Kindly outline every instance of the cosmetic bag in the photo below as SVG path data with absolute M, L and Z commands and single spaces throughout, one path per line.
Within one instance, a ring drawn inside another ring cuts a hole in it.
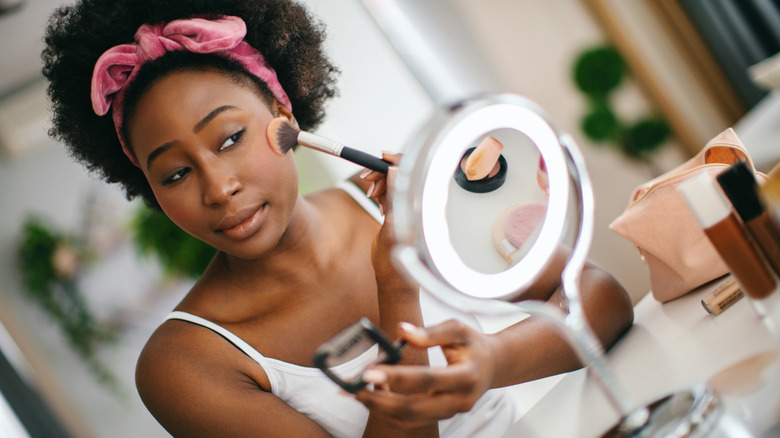
M 635 188 L 630 197 L 629 204 L 625 211 L 610 224 L 609 228 L 635 245 L 649 272 L 651 290 L 655 299 L 661 302 L 667 302 L 679 297 L 708 282 L 727 274 L 729 270 L 714 248 L 676 189 L 681 182 L 694 175 L 703 172 L 710 173 L 714 177 L 742 159 L 755 174 L 762 175 L 756 171 L 751 158 L 733 129 L 729 128 L 711 140 L 691 159 L 668 172 Z

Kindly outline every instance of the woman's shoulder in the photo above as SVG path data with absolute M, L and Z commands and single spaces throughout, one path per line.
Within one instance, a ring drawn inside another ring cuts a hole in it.
M 215 381 L 226 372 L 231 373 L 239 373 L 253 378 L 261 388 L 267 378 L 260 367 L 239 350 L 205 327 L 178 319 L 168 319 L 161 324 L 148 339 L 139 356 L 136 366 L 136 384 L 142 398 L 155 397 L 169 389 L 198 382 L 202 385 L 209 381 Z
M 341 219 L 352 219 L 364 223 L 373 228 L 378 223 L 377 216 L 379 212 L 377 204 L 365 194 L 371 184 L 355 176 L 332 187 L 326 188 L 306 195 L 307 200 L 322 211 L 331 214 L 338 214 Z

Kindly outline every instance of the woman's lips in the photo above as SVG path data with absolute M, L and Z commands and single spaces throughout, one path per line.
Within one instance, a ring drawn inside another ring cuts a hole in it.
M 265 204 L 258 207 L 252 207 L 241 210 L 235 214 L 220 221 L 216 229 L 217 233 L 221 234 L 231 239 L 237 240 L 241 240 L 246 238 L 258 231 L 262 224 L 264 210 Z

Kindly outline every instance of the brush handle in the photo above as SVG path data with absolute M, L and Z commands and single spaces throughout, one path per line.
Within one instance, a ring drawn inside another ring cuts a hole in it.
M 333 141 L 321 136 L 304 131 L 300 131 L 297 137 L 298 144 L 336 156 L 340 157 L 349 161 L 367 168 L 376 171 L 386 174 L 391 163 L 361 151 Z
M 359 150 L 344 146 L 341 150 L 339 156 L 349 161 L 375 171 L 386 174 L 391 163 Z

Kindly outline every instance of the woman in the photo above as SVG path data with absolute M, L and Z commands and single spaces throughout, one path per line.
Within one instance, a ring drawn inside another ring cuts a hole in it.
M 579 364 L 563 341 L 551 329 L 529 319 L 495 335 L 484 335 L 455 320 L 424 330 L 419 290 L 405 282 L 389 261 L 392 240 L 386 176 L 366 171 L 351 181 L 379 203 L 385 215 L 383 227 L 360 203 L 365 194 L 345 185 L 304 196 L 298 193 L 298 172 L 293 152 L 279 156 L 268 143 L 265 130 L 272 119 L 280 117 L 309 131 L 317 126 L 324 116 L 324 104 L 334 93 L 335 69 L 322 53 L 323 31 L 301 6 L 289 0 L 240 1 L 236 0 L 86 0 L 54 12 L 47 30 L 44 69 L 54 110 L 53 136 L 67 144 L 73 156 L 111 183 L 121 184 L 129 198 L 140 197 L 169 216 L 179 227 L 219 250 L 206 271 L 149 340 L 139 358 L 136 375 L 138 391 L 148 410 L 174 436 L 387 436 L 398 432 L 406 436 L 466 435 L 481 429 L 486 436 L 494 436 L 513 422 L 511 406 L 496 388 L 578 368 Z M 353 398 L 339 393 L 337 387 L 309 364 L 315 349 L 330 337 L 363 316 L 369 318 L 392 337 L 404 337 L 414 346 L 442 345 L 451 366 L 431 369 L 425 348 L 407 348 L 401 364 L 390 369 L 373 369 L 365 375 L 377 385 Z M 587 313 L 602 341 L 608 346 L 631 325 L 632 313 L 626 293 L 606 272 L 590 266 L 583 275 Z M 560 300 L 556 274 L 536 284 L 538 297 Z

